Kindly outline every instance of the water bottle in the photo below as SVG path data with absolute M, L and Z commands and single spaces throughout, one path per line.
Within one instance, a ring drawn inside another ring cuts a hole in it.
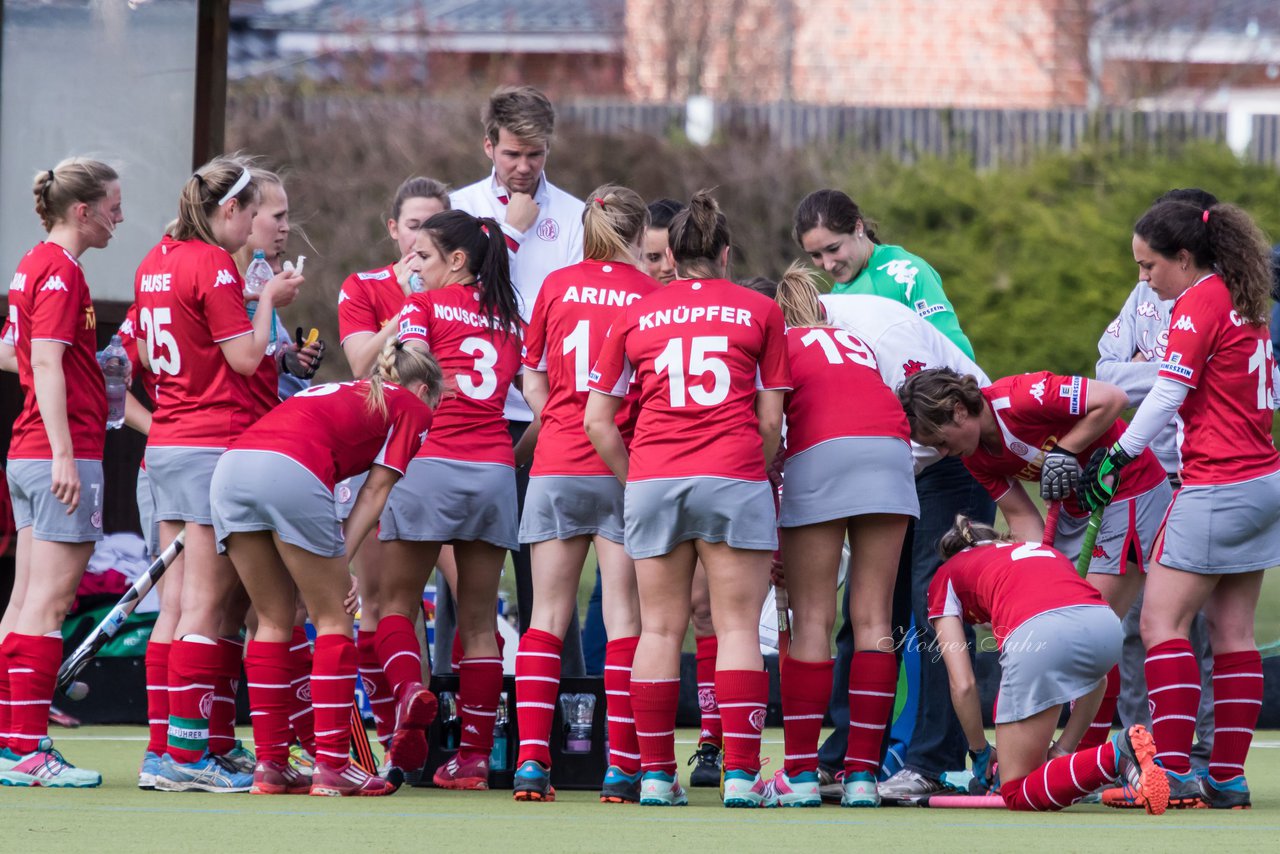
M 107 429 L 118 429 L 124 424 L 125 406 L 125 397 L 127 393 L 132 367 L 119 335 L 113 335 L 108 346 L 97 354 L 97 359 L 104 376 L 107 401 L 108 405 Z
M 456 751 L 460 743 L 460 721 L 457 711 L 456 695 L 452 692 L 442 692 L 439 697 L 439 715 L 441 722 L 441 748 L 446 751 Z
M 592 749 L 591 735 L 596 695 L 588 694 L 561 694 L 560 702 L 565 729 L 565 745 L 564 749 L 566 753 L 590 753 Z
M 412 293 L 422 293 L 426 289 L 421 275 L 416 271 L 411 273 L 408 279 L 409 288 Z
M 491 771 L 501 772 L 510 770 L 508 730 L 509 719 L 507 710 L 508 696 L 506 692 L 502 692 L 496 714 L 494 729 L 493 746 L 491 752 L 489 767 Z
M 263 250 L 255 250 L 253 258 L 244 275 L 244 297 L 254 299 L 260 296 L 266 284 L 274 275 L 270 265 L 267 261 Z

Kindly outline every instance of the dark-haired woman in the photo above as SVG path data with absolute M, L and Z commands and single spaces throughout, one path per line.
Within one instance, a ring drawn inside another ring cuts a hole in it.
M 855 202 L 845 193 L 831 188 L 811 192 L 799 203 L 794 216 L 793 237 L 815 265 L 826 271 L 833 281 L 832 294 L 867 294 L 888 298 L 907 306 L 936 327 L 972 359 L 974 352 L 943 289 L 941 277 L 926 261 L 898 246 L 880 243 L 875 231 L 875 223 L 868 220 Z
M 35 207 L 48 237 L 24 255 L 11 282 L 6 340 L 13 344 L 25 403 L 15 423 L 6 466 L 17 534 L 14 584 L 0 627 L 0 783 L 13 786 L 92 787 L 100 784 L 102 775 L 67 763 L 48 739 L 48 710 L 62 653 L 61 626 L 102 529 L 102 464 L 107 408 L 102 375 L 96 361 L 95 316 L 90 292 L 79 259 L 87 249 L 106 247 L 122 219 L 119 177 L 109 165 L 93 160 L 72 157 L 36 175 L 33 187 Z
M 245 657 L 258 759 L 251 791 L 256 794 L 305 794 L 333 796 L 377 796 L 394 792 L 395 784 L 367 773 L 350 762 L 348 723 L 357 665 L 350 617 L 343 603 L 350 587 L 349 560 L 373 529 L 390 492 L 421 445 L 442 386 L 440 369 L 428 354 L 391 340 L 385 345 L 373 378 L 349 383 L 327 384 L 301 392 L 251 426 L 219 460 L 211 483 L 211 503 L 219 545 L 229 555 L 257 611 L 258 625 Z M 314 774 L 303 774 L 289 763 L 294 665 L 291 649 L 298 591 L 317 630 L 316 647 L 309 674 L 315 711 L 316 746 Z M 333 488 L 338 479 L 362 471 L 370 471 L 343 532 L 332 511 Z
M 232 563 L 217 552 L 209 500 L 209 484 L 220 453 L 253 422 L 254 408 L 246 380 L 258 371 L 273 334 L 272 307 L 289 304 L 303 279 L 291 270 L 270 279 L 259 298 L 260 310 L 251 322 L 245 310 L 242 281 L 231 255 L 248 240 L 259 198 L 249 162 L 222 156 L 201 167 L 184 185 L 173 230 L 142 260 L 135 277 L 139 354 L 144 366 L 157 377 L 158 400 L 148 437 L 146 463 L 152 486 L 163 549 L 185 528 L 184 570 L 181 585 L 166 584 L 161 609 L 179 609 L 169 660 L 169 741 L 154 778 L 157 791 L 246 792 L 253 782 L 250 756 L 237 748 L 233 733 L 214 744 L 210 723 L 214 694 L 208 686 L 236 679 L 241 670 L 242 647 L 227 636 L 227 605 L 240 586 Z
M 1168 804 L 1169 786 L 1164 770 L 1155 763 L 1156 748 L 1149 733 L 1140 724 L 1118 733 L 1107 743 L 1073 752 L 1095 712 L 1106 685 L 1105 675 L 1119 659 L 1122 636 L 1121 622 L 1089 583 L 1079 577 L 1070 561 L 1057 550 L 1034 543 L 1002 542 L 991 527 L 960 517 L 939 544 L 944 561 L 929 587 L 928 617 L 934 625 L 951 686 L 952 701 L 968 741 L 974 776 L 985 788 L 999 791 L 1010 811 L 1053 811 L 1065 808 L 1102 785 L 1120 780 L 1137 792 L 1150 814 L 1163 814 Z M 1001 675 L 995 722 L 997 746 L 986 741 L 975 676 L 964 636 L 964 624 L 990 623 L 1000 651 Z M 1055 750 L 1049 748 L 1064 704 L 1075 700 L 1075 706 Z
M 371 270 L 353 273 L 342 283 L 337 302 L 339 341 L 355 379 L 367 377 L 386 341 L 394 338 L 398 327 L 398 317 L 406 299 L 414 292 L 410 277 L 418 273 L 421 266 L 414 248 L 421 224 L 434 215 L 450 208 L 448 187 L 436 179 L 418 176 L 404 180 L 395 192 L 385 226 L 399 261 Z M 387 749 L 395 726 L 394 700 L 379 661 L 374 637 L 379 623 L 378 598 L 382 545 L 373 537 L 363 547 L 356 565 L 361 597 L 360 630 L 357 641 L 360 671 L 374 717 L 379 741 Z M 339 520 L 345 520 L 363 483 L 362 474 L 337 484 L 335 496 Z
M 1116 490 L 1114 474 L 1140 455 L 1176 413 L 1183 419 L 1183 486 L 1174 497 L 1151 557 L 1141 619 L 1154 730 L 1175 799 L 1200 797 L 1212 808 L 1246 808 L 1251 798 L 1243 770 L 1263 696 L 1261 660 L 1254 641 L 1254 618 L 1265 569 L 1280 564 L 1280 458 L 1271 438 L 1274 398 L 1274 360 L 1267 322 L 1271 280 L 1268 243 L 1247 214 L 1233 205 L 1217 204 L 1204 208 L 1181 200 L 1154 204 L 1135 225 L 1132 246 L 1140 277 L 1162 299 L 1174 299 L 1166 354 L 1151 392 L 1111 450 L 1097 452 L 1081 483 L 1086 506 L 1104 505 Z M 1197 663 L 1188 640 L 1190 621 L 1203 606 L 1207 614 L 1213 658 L 1215 737 L 1207 775 L 1194 774 L 1188 762 L 1200 692 Z
M 758 644 L 758 620 L 767 590 L 771 553 L 777 546 L 775 510 L 765 468 L 776 452 L 781 426 L 782 399 L 790 383 L 781 311 L 771 300 L 725 280 L 731 241 L 727 222 L 710 193 L 702 190 L 671 223 L 670 238 L 678 279 L 632 304 L 614 322 L 592 375 L 584 425 L 595 448 L 624 486 L 625 549 L 636 560 L 642 624 L 631 681 L 631 696 L 641 757 L 641 805 L 684 805 L 688 800 L 676 776 L 674 721 L 679 683 L 679 656 L 690 615 L 690 582 L 699 558 L 707 570 L 719 647 L 715 685 L 723 721 L 725 750 L 723 792 L 725 806 L 755 807 L 763 800 L 759 750 L 768 686 Z M 615 421 L 634 376 L 641 386 L 641 409 L 629 453 Z
M 506 242 L 498 223 L 459 211 L 447 211 L 430 217 L 421 227 L 414 245 L 425 290 L 408 298 L 397 326 L 400 341 L 428 348 L 442 366 L 448 391 L 435 416 L 432 431 L 389 500 L 380 522 L 383 562 L 377 601 L 380 619 L 375 639 L 379 656 L 396 701 L 396 729 L 390 748 L 390 764 L 413 774 L 426 760 L 425 730 L 434 716 L 437 700 L 421 683 L 420 647 L 411 621 L 421 606 L 421 594 L 442 545 L 452 544 L 458 567 L 458 627 L 466 655 L 459 666 L 462 737 L 458 753 L 435 772 L 434 783 L 442 788 L 486 789 L 496 710 L 502 687 L 503 669 L 495 637 L 495 602 L 506 549 L 519 548 L 513 449 L 502 413 L 506 393 L 519 369 L 522 343 L 516 294 L 510 280 Z

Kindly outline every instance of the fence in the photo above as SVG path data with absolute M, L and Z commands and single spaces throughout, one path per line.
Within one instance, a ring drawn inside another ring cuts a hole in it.
M 717 135 L 764 136 L 783 148 L 837 144 L 909 162 L 921 156 L 968 157 L 978 168 L 1025 161 L 1036 153 L 1049 150 L 1072 151 L 1089 142 L 1116 144 L 1131 150 L 1168 150 L 1193 141 L 1226 142 L 1228 114 L 1219 112 L 1149 112 L 1109 109 L 1091 113 L 1083 109 L 1009 110 L 850 107 L 775 103 L 767 104 L 716 104 L 713 113 Z M 476 105 L 435 99 L 376 95 L 330 95 L 288 96 L 233 94 L 227 103 L 230 116 L 241 110 L 257 118 L 279 110 L 312 126 L 338 116 L 371 116 L 392 120 L 397 116 L 457 115 L 461 111 L 474 117 Z M 560 102 L 557 109 L 563 123 L 589 132 L 610 135 L 635 133 L 659 137 L 684 131 L 686 116 L 685 104 L 643 104 L 612 100 Z M 1243 155 L 1251 161 L 1280 167 L 1280 115 L 1253 115 L 1251 140 Z

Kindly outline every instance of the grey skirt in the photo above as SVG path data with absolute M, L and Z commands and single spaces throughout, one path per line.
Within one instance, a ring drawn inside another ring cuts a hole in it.
M 342 528 L 335 515 L 332 494 L 316 476 L 294 460 L 272 452 L 248 450 L 232 450 L 224 454 L 215 469 L 210 487 L 213 524 L 219 553 L 226 552 L 225 542 L 230 534 L 268 531 L 276 533 L 282 541 L 323 557 L 338 557 L 345 553 Z
M 1280 471 L 1260 478 L 1232 484 L 1183 486 L 1175 495 L 1164 523 L 1164 540 L 1156 559 L 1167 567 L 1202 574 L 1228 574 L 1257 571 L 1280 565 Z
M 77 544 L 102 540 L 103 464 L 99 461 L 75 460 L 80 486 L 79 502 L 75 512 L 68 516 L 67 507 L 52 494 L 52 464 L 51 460 L 17 459 L 8 461 L 6 472 L 15 521 L 15 530 L 31 527 L 33 538 L 41 541 Z
M 522 543 L 536 543 L 555 539 L 562 540 L 585 535 L 598 535 L 619 544 L 624 543 L 624 488 L 617 478 L 610 476 L 537 476 L 529 478 L 520 525 L 519 538 Z
M 136 496 L 139 512 L 141 527 L 148 557 L 156 557 L 160 554 L 159 537 L 159 524 L 155 512 L 155 501 L 149 476 L 144 468 L 140 468 L 137 475 Z
M 1135 556 L 1139 571 L 1145 572 L 1147 558 L 1172 498 L 1172 489 L 1166 480 L 1146 492 L 1132 498 L 1114 502 L 1104 509 L 1088 572 L 1120 576 L 1125 573 L 1130 552 Z M 1062 513 L 1053 546 L 1066 555 L 1074 562 L 1079 554 L 1088 523 L 1088 516 L 1078 518 Z
M 1052 610 L 1035 616 L 1020 625 L 1006 637 L 1000 653 L 1001 674 L 995 723 L 1002 724 L 1024 720 L 1044 710 L 1078 699 L 1096 688 L 1119 660 L 1123 638 L 1121 622 L 1108 605 L 1081 605 Z
M 154 498 L 156 521 L 180 521 L 208 525 L 213 525 L 210 504 L 210 485 L 214 470 L 224 450 L 220 448 L 192 448 L 167 446 L 163 447 L 147 447 L 145 458 Z
M 848 437 L 829 440 L 809 448 L 786 461 L 779 520 L 780 527 L 794 527 L 862 515 L 882 513 L 920 517 L 910 445 L 898 439 L 887 437 Z
M 517 498 L 515 472 L 512 467 L 499 464 L 475 463 L 435 458 L 416 458 L 410 462 L 407 473 L 392 490 L 380 519 L 379 540 L 384 541 L 398 540 L 426 542 L 482 541 L 511 550 L 519 550 Z
M 771 551 L 777 548 L 777 524 L 771 485 L 766 481 L 746 481 L 715 477 L 689 477 L 637 481 L 626 484 L 624 501 L 625 549 L 634 560 L 668 555 L 681 541 L 700 540 L 713 543 L 723 542 L 734 548 Z
M 339 521 L 345 522 L 352 510 L 357 496 L 368 476 L 366 472 L 341 481 L 336 485 L 334 493 L 335 512 Z

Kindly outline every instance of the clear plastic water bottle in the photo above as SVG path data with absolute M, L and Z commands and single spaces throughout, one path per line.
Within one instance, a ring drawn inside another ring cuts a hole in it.
M 565 744 L 564 749 L 566 753 L 590 753 L 592 749 L 592 728 L 596 697 L 592 694 L 585 693 L 581 694 L 564 694 L 559 697 L 565 729 Z
M 421 275 L 416 271 L 411 273 L 408 279 L 409 286 L 412 293 L 421 293 L 426 289 Z
M 509 718 L 507 708 L 508 696 L 506 692 L 502 692 L 496 714 L 494 729 L 493 747 L 492 747 L 489 766 L 491 771 L 501 772 L 510 770 L 508 727 Z
M 460 744 L 460 720 L 458 716 L 456 696 L 453 692 L 442 692 L 439 696 L 439 717 L 441 722 L 440 733 L 442 750 L 451 751 L 457 750 Z
M 97 359 L 104 376 L 107 401 L 108 405 L 107 429 L 118 429 L 124 424 L 125 410 L 125 397 L 127 393 L 132 367 L 119 335 L 113 335 L 108 346 L 97 354 Z
M 274 275 L 270 265 L 267 261 L 263 250 L 256 250 L 252 260 L 244 274 L 244 296 L 251 299 L 259 297 L 267 283 Z

